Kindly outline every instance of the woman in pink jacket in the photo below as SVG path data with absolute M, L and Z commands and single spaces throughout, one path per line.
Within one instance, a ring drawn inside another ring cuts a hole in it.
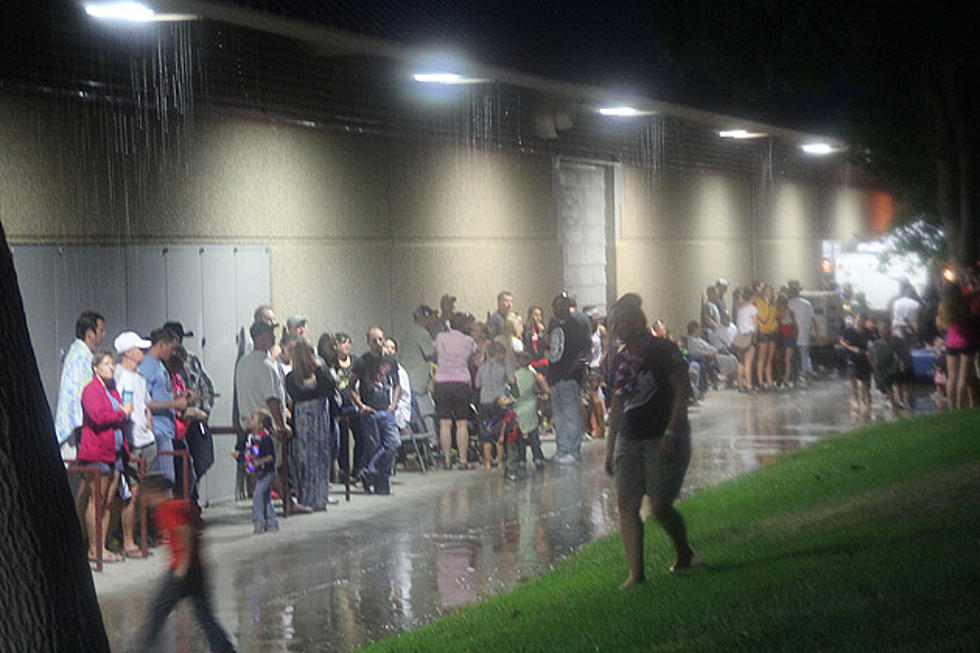
M 114 361 L 111 352 L 97 352 L 93 358 L 94 379 L 83 389 L 81 400 L 83 415 L 83 424 L 77 464 L 99 467 L 104 476 L 101 482 L 101 513 L 98 517 L 102 524 L 103 542 L 96 543 L 96 518 L 94 484 L 94 478 L 83 477 L 89 499 L 85 515 L 85 521 L 89 544 L 88 556 L 91 561 L 96 561 L 97 546 L 102 546 L 103 562 L 118 562 L 123 559 L 105 547 L 109 520 L 108 502 L 115 494 L 118 487 L 121 464 L 117 452 L 125 450 L 125 440 L 122 435 L 122 427 L 134 408 L 131 401 L 124 404 L 115 388 L 114 375 Z

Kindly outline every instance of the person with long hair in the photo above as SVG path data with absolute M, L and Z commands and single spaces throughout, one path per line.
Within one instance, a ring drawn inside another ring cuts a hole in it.
M 780 383 L 784 387 L 793 387 L 792 366 L 797 337 L 797 324 L 794 312 L 789 305 L 789 296 L 782 291 L 777 298 L 775 310 L 778 323 L 778 339 L 781 346 L 783 369 Z
M 752 370 L 755 352 L 755 339 L 758 328 L 758 310 L 754 301 L 754 296 L 751 289 L 747 287 L 740 292 L 736 291 L 733 301 L 736 311 L 737 334 L 732 342 L 738 358 L 737 371 L 737 386 L 739 391 L 750 392 L 754 391 Z
M 88 557 L 92 562 L 96 560 L 101 547 L 103 562 L 118 562 L 124 559 L 107 548 L 109 518 L 108 503 L 116 494 L 126 444 L 123 433 L 123 429 L 133 409 L 133 401 L 124 403 L 115 387 L 114 373 L 115 367 L 112 352 L 100 351 L 94 354 L 92 361 L 93 379 L 82 391 L 81 400 L 83 420 L 77 463 L 81 466 L 94 466 L 99 468 L 103 475 L 100 488 L 100 512 L 96 513 L 96 495 L 93 478 L 83 476 L 84 492 L 89 496 L 85 514 L 85 523 L 88 539 Z M 103 542 L 96 541 L 96 520 L 101 521 Z
M 654 517 L 672 540 L 677 558 L 668 571 L 672 573 L 701 564 L 689 543 L 684 519 L 673 506 L 681 488 L 691 455 L 690 427 L 687 416 L 687 401 L 689 396 L 688 365 L 680 351 L 669 339 L 652 337 L 637 294 L 624 295 L 612 308 L 609 316 L 612 333 L 625 344 L 613 361 L 613 396 L 604 469 L 615 479 L 620 529 L 629 574 L 620 589 L 645 581 L 643 546 L 644 529 L 640 511 L 643 495 L 650 496 Z
M 773 358 L 779 327 L 779 323 L 774 304 L 774 292 L 771 286 L 763 283 L 755 298 L 755 305 L 758 311 L 757 354 L 757 380 L 762 389 L 767 391 L 773 389 L 773 376 L 772 372 Z
M 299 503 L 318 511 L 326 510 L 329 499 L 329 478 L 333 462 L 335 422 L 340 412 L 338 389 L 331 373 L 327 370 L 317 366 L 312 348 L 305 340 L 300 340 L 293 346 L 292 371 L 285 377 L 285 388 L 293 402 L 293 417 L 295 427 L 292 464 L 295 475 Z
M 959 283 L 949 281 L 943 288 L 937 316 L 937 326 L 945 330 L 947 373 L 946 393 L 950 406 L 955 409 L 975 406 L 977 402 L 975 363 L 980 343 L 980 330 L 974 317 L 971 313 L 968 299 Z

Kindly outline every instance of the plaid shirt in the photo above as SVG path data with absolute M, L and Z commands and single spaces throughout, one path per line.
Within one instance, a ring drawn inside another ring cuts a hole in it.
M 192 353 L 188 352 L 182 375 L 185 382 L 186 387 L 200 397 L 202 397 L 198 404 L 199 408 L 210 415 L 214 405 L 214 384 L 204 369 L 199 357 Z

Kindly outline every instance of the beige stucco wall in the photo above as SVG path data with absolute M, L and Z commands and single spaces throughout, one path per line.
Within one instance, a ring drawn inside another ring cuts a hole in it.
M 191 121 L 172 121 L 164 149 L 158 128 L 151 131 L 151 147 L 130 116 L 110 115 L 88 105 L 0 95 L 0 215 L 11 242 L 250 242 L 270 245 L 272 302 L 282 319 L 295 311 L 309 315 L 313 330 L 350 331 L 359 347 L 366 327 L 376 322 L 400 334 L 420 301 L 436 306 L 442 292 L 458 295 L 460 308 L 484 318 L 500 289 L 511 289 L 522 312 L 532 303 L 547 306 L 563 282 L 550 158 L 456 145 L 414 142 L 295 126 L 199 108 Z M 757 178 L 708 173 L 665 173 L 658 175 L 624 166 L 615 257 L 617 294 L 632 290 L 642 295 L 650 319 L 663 318 L 678 333 L 698 312 L 703 289 L 721 275 L 738 284 L 758 277 L 779 285 L 793 277 L 812 287 L 817 280 L 821 238 L 848 240 L 868 234 L 867 194 L 847 187 L 820 187 L 777 178 L 767 192 L 759 188 Z
M 513 291 L 521 310 L 531 303 L 547 303 L 561 285 L 561 252 L 558 243 L 549 158 L 439 144 L 426 144 L 291 126 L 201 111 L 173 138 L 165 155 L 159 147 L 122 151 L 128 134 L 107 130 L 104 115 L 87 107 L 0 95 L 0 214 L 11 242 L 258 242 L 270 244 L 272 302 L 281 319 L 296 311 L 309 316 L 313 330 L 348 330 L 360 349 L 367 326 L 377 322 L 399 334 L 410 321 L 413 308 L 423 301 L 437 307 L 440 295 L 447 291 L 459 297 L 458 307 L 484 318 L 502 287 Z
M 769 190 L 760 189 L 757 178 L 728 176 L 717 173 L 666 173 L 654 176 L 644 170 L 625 167 L 619 241 L 616 246 L 617 293 L 632 291 L 642 295 L 649 319 L 664 319 L 673 331 L 681 334 L 687 322 L 698 317 L 704 289 L 720 276 L 735 284 L 746 284 L 758 277 L 778 287 L 793 277 L 812 289 L 817 284 L 823 239 L 854 240 L 868 236 L 869 212 L 867 193 L 849 188 L 830 188 L 777 179 Z

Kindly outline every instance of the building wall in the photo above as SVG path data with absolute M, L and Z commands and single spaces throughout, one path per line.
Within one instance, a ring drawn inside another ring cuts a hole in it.
M 0 213 L 10 241 L 17 243 L 70 242 L 202 242 L 265 243 L 271 247 L 271 300 L 281 320 L 296 311 L 308 315 L 314 332 L 343 330 L 352 334 L 356 351 L 364 346 L 366 327 L 377 322 L 397 335 L 410 322 L 413 309 L 423 302 L 436 306 L 444 291 L 459 297 L 458 307 L 484 318 L 502 287 L 515 293 L 518 307 L 548 302 L 561 284 L 561 251 L 558 242 L 549 158 L 443 144 L 425 144 L 284 125 L 203 111 L 163 135 L 155 128 L 149 140 L 125 118 L 114 126 L 113 117 L 84 106 L 0 95 Z
M 869 236 L 871 193 L 845 187 L 822 187 L 777 178 L 768 190 L 760 189 L 757 178 L 728 176 L 718 173 L 666 173 L 652 176 L 647 170 L 625 167 L 624 172 L 624 198 L 620 213 L 620 233 L 616 248 L 618 293 L 633 291 L 641 294 L 649 319 L 664 319 L 675 333 L 682 333 L 687 322 L 699 316 L 700 302 L 706 287 L 722 276 L 734 285 L 744 285 L 755 279 L 763 279 L 778 288 L 791 278 L 799 279 L 805 287 L 816 287 L 819 272 L 822 239 L 853 241 Z
M 294 311 L 308 315 L 314 332 L 345 330 L 361 349 L 367 326 L 378 322 L 398 336 L 421 301 L 436 306 L 444 291 L 459 296 L 458 307 L 485 318 L 501 288 L 511 290 L 522 313 L 532 303 L 547 306 L 563 281 L 551 158 L 485 147 L 415 142 L 277 123 L 199 108 L 192 118 L 142 128 L 139 115 L 68 102 L 0 95 L 0 215 L 12 243 L 90 242 L 103 244 L 205 242 L 258 243 L 270 245 L 272 302 L 282 320 Z M 812 287 L 816 283 L 822 237 L 849 241 L 868 233 L 869 194 L 842 186 L 820 187 L 777 178 L 765 192 L 755 177 L 705 173 L 651 172 L 625 165 L 615 257 L 616 292 L 640 292 L 651 319 L 664 318 L 676 332 L 698 314 L 702 290 L 721 275 L 738 284 L 759 277 L 778 285 L 793 277 Z

